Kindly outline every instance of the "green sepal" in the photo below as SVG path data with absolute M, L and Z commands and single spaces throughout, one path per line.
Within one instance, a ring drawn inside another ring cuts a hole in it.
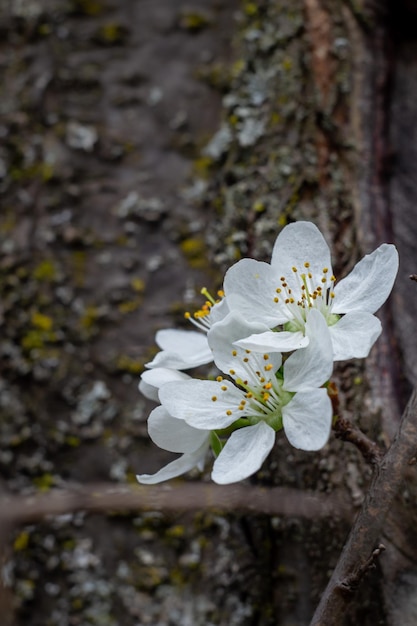
M 210 444 L 213 451 L 214 456 L 217 458 L 222 450 L 223 446 L 222 442 L 215 431 L 210 432 Z

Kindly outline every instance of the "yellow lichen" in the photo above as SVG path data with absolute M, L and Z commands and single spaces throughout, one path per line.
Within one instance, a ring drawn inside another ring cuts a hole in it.
M 34 270 L 34 278 L 39 281 L 46 282 L 52 282 L 55 280 L 57 273 L 55 265 L 53 260 L 49 259 L 45 259 L 38 264 Z

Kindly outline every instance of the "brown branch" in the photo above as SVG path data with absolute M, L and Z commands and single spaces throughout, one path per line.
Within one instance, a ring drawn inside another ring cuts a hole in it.
M 282 487 L 266 488 L 244 485 L 221 486 L 211 484 L 187 483 L 152 486 L 123 486 L 107 484 L 96 484 L 53 490 L 45 494 L 36 494 L 27 496 L 11 495 L 0 497 L 0 519 L 14 524 L 33 522 L 47 517 L 60 515 L 80 510 L 92 512 L 100 512 L 138 510 L 155 510 L 180 512 L 205 509 L 214 509 L 224 512 L 246 512 L 309 518 L 324 518 L 337 516 L 347 520 L 352 519 L 353 513 L 351 504 L 337 496 L 314 494 Z
M 363 456 L 366 462 L 372 465 L 378 464 L 381 460 L 383 456 L 383 453 L 379 446 L 372 440 L 365 435 L 360 429 L 355 426 L 347 419 L 338 417 L 333 426 L 336 438 L 349 442 L 356 446 Z
M 310 626 L 330 626 L 341 623 L 347 605 L 353 594 L 343 593 L 343 584 L 353 576 L 359 580 L 358 575 L 362 571 L 366 570 L 370 555 L 381 534 L 385 518 L 401 485 L 405 473 L 415 457 L 417 442 L 417 390 L 414 391 L 405 410 L 396 436 L 389 449 L 382 460 L 376 465 L 374 477 L 364 502 L 340 557 L 337 565 L 312 619 Z

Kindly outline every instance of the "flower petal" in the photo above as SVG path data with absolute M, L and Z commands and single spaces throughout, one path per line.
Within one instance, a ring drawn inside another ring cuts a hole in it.
M 249 322 L 263 323 L 272 328 L 288 320 L 288 315 L 283 314 L 278 306 L 274 301 L 276 294 L 275 289 L 277 288 L 276 279 L 269 264 L 251 259 L 242 259 L 230 268 L 226 273 L 224 280 L 224 290 L 230 311 L 237 311 Z
M 178 370 L 167 368 L 154 368 L 143 372 L 139 384 L 139 389 L 147 398 L 158 402 L 159 400 L 158 390 L 164 383 L 189 379 L 190 376 Z
M 301 331 L 293 332 L 282 331 L 276 332 L 272 331 L 268 331 L 263 333 L 251 335 L 244 339 L 239 340 L 234 343 L 234 345 L 245 349 L 253 350 L 259 352 L 287 352 L 299 349 L 308 345 L 309 341 L 308 337 L 305 337 Z
M 369 353 L 373 345 L 381 333 L 382 329 L 380 321 L 371 313 L 356 311 L 345 315 L 334 325 L 329 328 L 333 346 L 334 361 L 356 358 L 365 358 Z
M 216 323 L 224 319 L 229 312 L 229 308 L 225 298 L 216 303 L 210 310 L 210 325 Z
M 382 244 L 379 248 L 359 261 L 347 277 L 341 280 L 334 288 L 335 297 L 332 309 L 333 313 L 347 313 L 355 311 L 364 311 L 372 314 L 379 309 L 389 296 L 398 271 L 398 252 L 393 244 Z
M 333 368 L 333 350 L 331 336 L 325 319 L 319 311 L 312 309 L 308 315 L 305 328 L 306 335 L 309 339 L 309 343 L 307 347 L 296 351 L 288 358 L 284 365 L 284 389 L 288 391 L 298 391 L 319 387 L 323 384 L 330 378 Z
M 149 368 L 163 367 L 173 369 L 186 369 L 212 362 L 212 355 L 207 342 L 207 338 L 205 334 L 195 331 L 191 331 L 172 329 L 164 329 L 157 332 L 155 339 L 157 344 L 162 348 L 161 352 L 157 353 L 154 359 L 145 365 Z
M 332 418 L 332 405 L 327 393 L 326 389 L 314 389 L 314 390 L 297 393 L 289 403 L 283 407 L 283 424 L 285 433 L 290 443 L 296 448 L 308 451 L 319 450 L 327 443 L 330 434 Z
M 159 401 L 158 389 L 152 385 L 146 383 L 142 378 L 139 382 L 138 387 L 139 391 L 148 399 L 157 402 Z
M 210 330 L 207 336 L 208 342 L 212 350 L 214 362 L 221 371 L 228 374 L 232 371 L 234 371 L 233 377 L 247 378 L 248 373 L 242 358 L 247 357 L 245 348 L 238 348 L 234 345 L 236 341 L 258 332 L 262 333 L 269 330 L 265 324 L 247 322 L 240 313 L 233 311 L 223 320 L 214 325 Z M 281 362 L 278 365 L 279 368 Z
M 278 236 L 275 242 L 272 255 L 271 264 L 275 277 L 285 276 L 287 283 L 297 296 L 300 292 L 298 280 L 291 268 L 296 266 L 298 276 L 305 267 L 304 263 L 309 263 L 309 267 L 308 271 L 314 276 L 322 276 L 323 268 L 327 268 L 330 275 L 332 272 L 330 250 L 323 236 L 315 225 L 310 222 L 301 221 L 287 225 Z
M 165 450 L 172 452 L 190 453 L 200 448 L 203 443 L 208 440 L 209 433 L 203 430 L 196 429 L 188 425 L 185 421 L 172 417 L 163 406 L 158 406 L 150 414 L 148 420 L 148 433 L 153 442 L 159 447 Z
M 273 447 L 275 440 L 275 431 L 264 422 L 260 422 L 253 426 L 248 426 L 233 432 L 215 462 L 213 467 L 212 478 L 217 484 L 228 484 L 242 480 L 259 470 L 265 459 Z
M 189 471 L 203 462 L 208 449 L 208 443 L 204 443 L 201 448 L 190 454 L 184 454 L 167 465 L 153 475 L 145 474 L 137 475 L 136 477 L 139 483 L 146 484 L 156 484 L 176 477 Z
M 189 381 L 165 384 L 160 390 L 159 395 L 161 402 L 169 413 L 176 418 L 183 419 L 191 426 L 205 430 L 210 430 L 226 428 L 242 416 L 238 408 L 245 394 L 226 379 L 222 382 L 193 379 Z

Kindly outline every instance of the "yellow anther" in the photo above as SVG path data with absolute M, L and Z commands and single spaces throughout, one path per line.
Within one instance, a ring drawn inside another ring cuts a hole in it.
M 246 398 L 250 399 L 253 398 L 253 394 L 252 392 L 248 392 L 246 395 Z
M 293 297 L 292 297 L 289 299 L 290 303 L 294 303 L 294 301 L 295 301 Z
M 191 313 L 189 312 L 185 312 L 184 315 L 185 318 L 187 319 L 191 318 Z
M 270 394 L 268 393 L 264 393 L 263 396 L 263 401 L 265 401 L 265 402 L 269 400 L 270 396 Z
M 230 369 L 229 372 L 232 376 L 235 375 L 236 372 L 234 371 L 236 370 Z
M 281 293 L 282 289 L 281 291 L 281 288 L 277 288 L 276 291 L 276 293 L 279 293 L 277 294 Z
M 264 354 L 263 357 L 264 360 L 268 360 L 269 359 L 269 355 L 268 354 Z
M 262 384 L 264 383 L 266 379 L 263 377 L 262 378 L 261 376 L 260 381 Z
M 243 362 L 247 363 L 249 360 L 248 356 L 247 358 L 246 356 L 243 360 Z
M 275 297 L 274 300 L 275 303 L 278 303 L 279 302 L 279 298 L 277 297 Z
M 270 371 L 273 367 L 273 365 L 271 364 L 269 364 L 264 367 L 265 371 Z
M 326 283 L 327 281 L 327 280 L 324 276 L 321 280 L 322 283 Z
M 223 290 L 219 290 L 218 289 L 217 294 L 220 298 L 222 298 L 226 295 L 225 294 Z
M 221 390 L 224 391 L 228 390 L 227 389 L 227 386 L 223 385 L 222 387 L 221 385 Z
M 292 270 L 295 274 L 297 271 L 298 271 L 296 267 L 294 266 L 293 265 Z
M 331 281 L 334 282 L 336 281 L 336 278 L 333 274 L 330 278 Z
M 310 278 L 312 278 L 312 274 L 310 271 L 308 274 L 308 278 L 312 279 Z
M 289 304 L 290 303 L 290 299 L 286 298 L 288 299 L 285 299 L 285 304 Z
M 219 375 L 220 376 L 217 376 L 216 380 L 218 381 L 216 382 L 221 382 L 223 381 L 223 377 Z
M 272 384 L 273 383 L 269 382 L 264 385 L 264 389 L 268 390 L 272 388 Z
M 232 415 L 232 411 L 231 410 L 227 410 L 226 413 L 226 415 L 231 416 Z
M 305 262 L 304 265 L 305 268 L 309 268 L 310 267 L 310 263 L 309 262 Z
M 217 397 L 216 396 L 212 396 L 212 398 L 211 398 L 213 402 L 217 401 Z
M 283 282 L 282 285 L 283 287 L 287 287 L 287 283 L 285 282 Z
M 324 268 L 322 269 L 324 270 L 322 270 L 325 275 L 328 271 L 328 268 L 326 267 Z
M 280 279 L 281 282 L 285 282 L 285 277 L 283 276 L 281 276 Z
M 250 354 L 251 350 L 247 349 L 245 349 L 245 352 L 248 354 Z
M 335 297 L 335 293 L 334 292 L 330 292 L 330 297 L 333 298 Z
M 233 357 L 237 356 L 237 351 L 235 350 L 232 351 L 232 356 L 235 356 Z

